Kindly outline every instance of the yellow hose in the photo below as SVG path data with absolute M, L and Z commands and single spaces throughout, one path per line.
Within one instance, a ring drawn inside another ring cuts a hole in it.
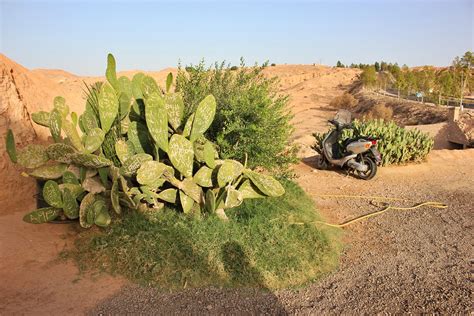
M 313 223 L 326 225 L 331 227 L 342 228 L 347 226 L 351 224 L 373 216 L 379 215 L 389 210 L 401 210 L 399 211 L 407 210 L 411 210 L 426 206 L 437 208 L 444 209 L 448 207 L 445 203 L 429 201 L 427 202 L 420 203 L 410 207 L 395 207 L 390 205 L 379 211 L 360 216 L 345 222 L 341 224 L 332 224 L 321 221 L 314 221 Z M 404 201 L 408 201 L 410 200 L 398 198 L 389 198 L 377 196 L 370 196 L 348 195 L 319 195 L 319 197 L 340 198 L 357 198 L 362 199 L 381 200 Z M 305 224 L 303 223 L 293 223 L 296 224 Z

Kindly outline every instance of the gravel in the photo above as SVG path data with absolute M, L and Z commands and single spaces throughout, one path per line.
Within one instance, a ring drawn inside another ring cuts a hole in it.
M 89 313 L 91 314 L 313 314 L 433 313 L 450 314 L 472 314 L 472 270 L 474 261 L 472 248 L 474 197 L 474 172 L 471 159 L 464 164 L 444 165 L 442 158 L 425 165 L 396 168 L 383 168 L 376 178 L 368 182 L 355 179 L 334 171 L 313 171 L 310 160 L 295 169 L 300 176 L 298 181 L 315 199 L 322 214 L 331 222 L 339 222 L 380 208 L 365 201 L 350 199 L 319 199 L 318 194 L 354 194 L 396 196 L 420 202 L 432 200 L 449 203 L 449 209 L 426 208 L 410 211 L 393 211 L 351 226 L 343 233 L 346 245 L 338 270 L 305 288 L 275 291 L 252 289 L 221 289 L 217 288 L 191 289 L 175 292 L 164 292 L 156 289 L 135 285 L 124 288 L 120 293 L 103 301 Z M 413 203 L 398 203 L 407 206 Z

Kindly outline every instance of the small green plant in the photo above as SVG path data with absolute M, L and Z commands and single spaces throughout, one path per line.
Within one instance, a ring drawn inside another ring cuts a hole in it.
M 270 176 L 253 171 L 237 161 L 229 159 L 220 160 L 214 144 L 203 136 L 212 124 L 216 113 L 216 100 L 211 94 L 201 98 L 191 113 L 184 119 L 185 103 L 181 94 L 171 92 L 172 74 L 168 76 L 165 90 L 161 89 L 152 77 L 138 72 L 131 81 L 126 77 L 117 78 L 114 57 L 109 53 L 106 74 L 107 82 L 88 87 L 87 103 L 83 114 L 70 113 L 64 97 L 55 97 L 53 111 L 33 113 L 32 117 L 35 123 L 49 128 L 55 143 L 48 146 L 31 145 L 16 151 L 13 133 L 9 131 L 6 138 L 7 151 L 12 161 L 26 168 L 29 176 L 46 181 L 42 192 L 45 200 L 50 206 L 33 211 L 25 216 L 24 220 L 31 223 L 43 223 L 59 218 L 78 219 L 83 228 L 109 225 L 114 216 L 118 216 L 126 210 L 135 210 L 147 215 L 161 210 L 167 205 L 188 214 L 216 214 L 222 218 L 227 219 L 224 210 L 239 206 L 244 199 L 284 195 L 284 189 L 280 183 Z
M 340 143 L 347 139 L 362 136 L 378 138 L 377 146 L 382 156 L 382 165 L 401 164 L 411 162 L 417 162 L 425 159 L 433 147 L 434 141 L 429 135 L 416 129 L 408 130 L 398 126 L 393 122 L 387 122 L 381 119 L 376 120 L 363 121 L 355 120 L 353 124 L 354 129 L 350 129 L 344 130 L 342 137 L 341 135 Z M 316 141 L 312 148 L 321 154 L 322 151 L 322 142 L 326 134 L 324 133 L 313 133 Z

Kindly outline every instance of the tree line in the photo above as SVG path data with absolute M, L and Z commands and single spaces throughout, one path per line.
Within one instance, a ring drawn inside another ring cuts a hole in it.
M 446 104 L 448 99 L 453 98 L 460 99 L 461 103 L 464 96 L 471 94 L 474 89 L 474 77 L 473 73 L 474 61 L 474 53 L 468 50 L 464 55 L 453 58 L 451 66 L 445 67 L 437 67 L 429 66 L 410 68 L 406 65 L 400 67 L 397 63 L 377 62 L 373 64 L 351 64 L 348 68 L 359 68 L 363 70 L 360 77 L 365 88 L 372 89 L 380 89 L 397 93 L 398 97 L 410 97 L 414 96 L 421 97 L 422 101 L 428 101 L 437 104 Z M 336 67 L 345 67 L 339 60 Z

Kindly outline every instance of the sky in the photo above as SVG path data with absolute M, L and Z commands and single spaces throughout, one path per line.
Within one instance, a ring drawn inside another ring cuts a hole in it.
M 371 63 L 382 60 L 412 66 L 427 65 L 448 66 L 454 58 L 474 48 L 474 0 L 414 1 L 403 0 L 341 1 L 292 1 L 288 0 L 260 1 L 100 1 L 52 1 L 0 0 L 0 52 L 10 58 L 28 68 L 44 68 L 61 69 L 80 75 L 102 75 L 105 71 L 107 53 L 112 52 L 116 58 L 118 70 L 158 70 L 168 67 L 176 67 L 180 61 L 183 65 L 195 64 L 204 58 L 207 64 L 225 60 L 236 66 L 242 56 L 248 64 L 268 62 L 279 64 L 318 64 L 335 65 L 338 60 L 344 63 Z

